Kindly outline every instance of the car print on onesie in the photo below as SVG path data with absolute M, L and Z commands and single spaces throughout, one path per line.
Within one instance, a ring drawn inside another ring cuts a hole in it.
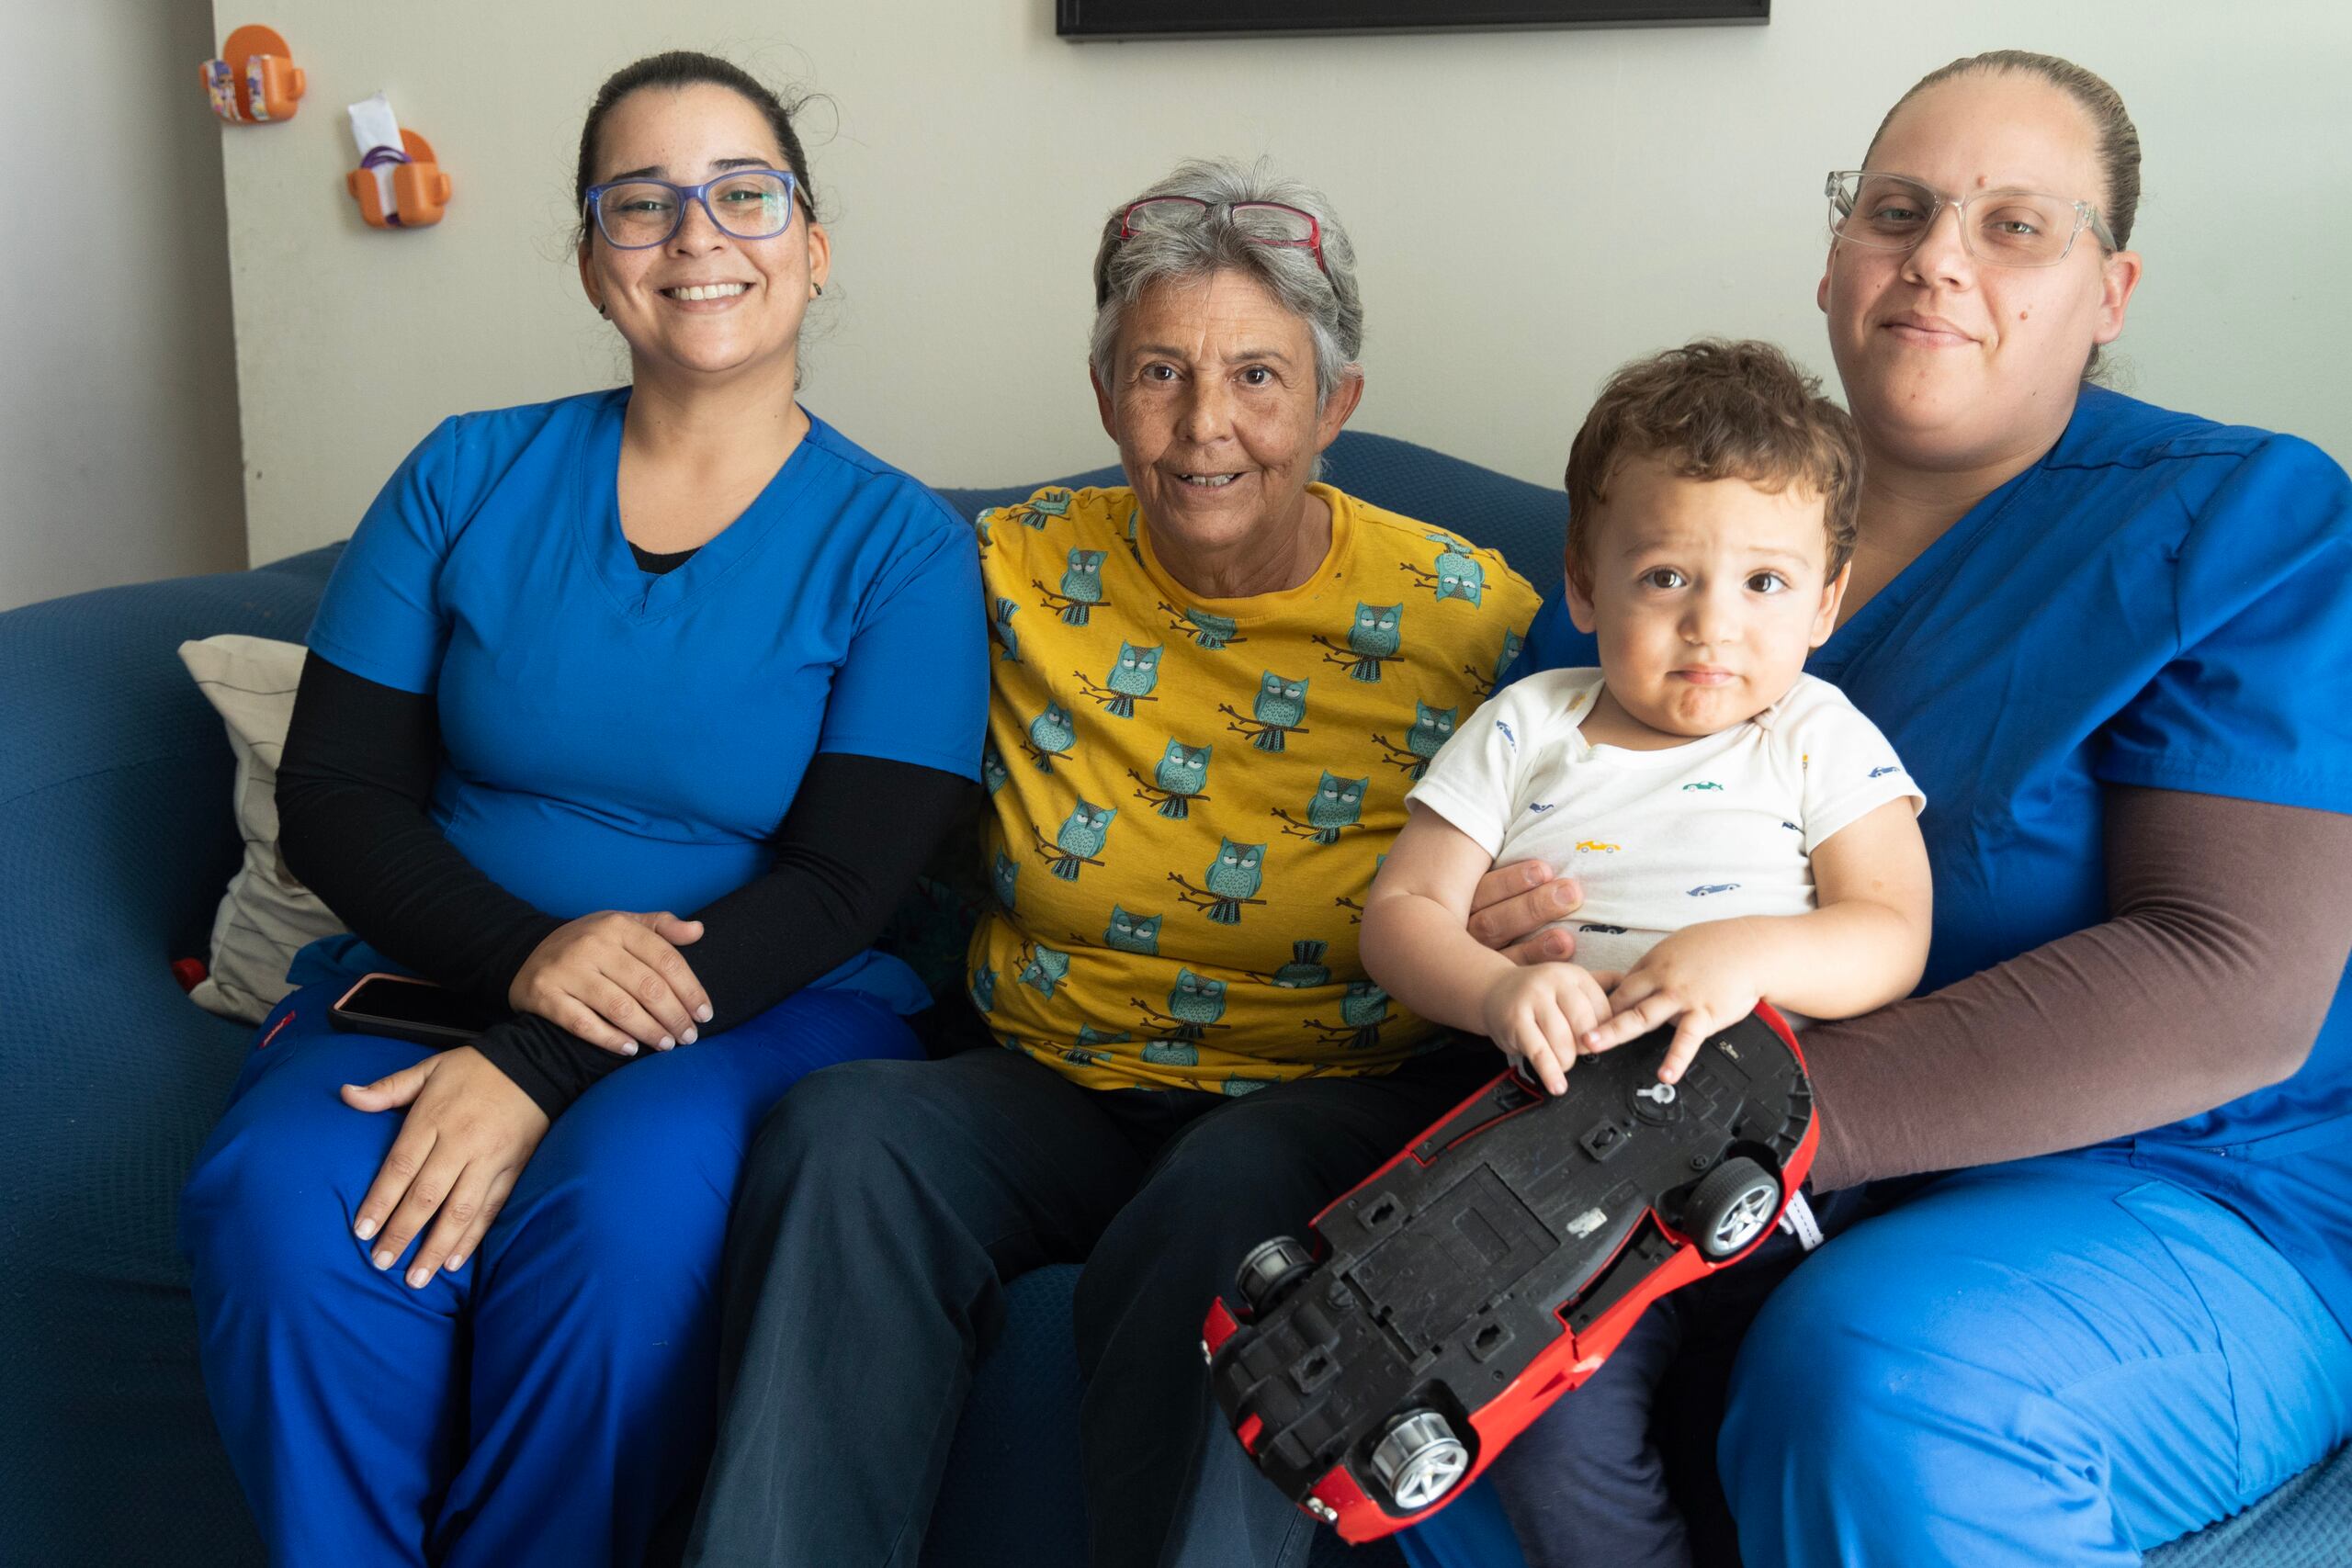
M 1216 1401 L 1247 1452 L 1285 1495 L 1351 1543 L 1389 1536 L 1449 1503 L 1555 1401 L 1587 1380 L 1652 1301 L 1744 1258 L 1777 1224 L 1809 1171 L 1819 1136 L 1808 1077 L 1793 1034 L 1768 1005 L 1709 1040 L 1676 1086 L 1657 1081 L 1673 1026 L 1577 1064 L 1565 1094 L 1550 1098 L 1513 1071 L 1503 1072 L 1312 1221 L 1309 1245 L 1283 1235 L 1259 1245 L 1238 1267 L 1237 1315 L 1221 1297 L 1210 1305 L 1202 1341 Z

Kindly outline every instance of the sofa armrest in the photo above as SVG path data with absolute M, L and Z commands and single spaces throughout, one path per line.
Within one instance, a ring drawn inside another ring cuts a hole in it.
M 0 1065 L 10 1089 L 0 1107 L 0 1203 L 21 1214 L 32 1189 L 91 1179 L 119 1159 L 157 1157 L 150 1119 L 124 1102 L 171 1091 L 204 1094 L 200 1122 L 208 1125 L 227 1079 L 218 1071 L 187 1076 L 200 1052 L 228 1062 L 245 1032 L 188 1004 L 167 969 L 172 958 L 200 952 L 240 851 L 231 801 L 232 759 L 221 724 L 175 656 L 181 640 L 231 631 L 298 639 L 304 634 L 333 557 L 317 551 L 274 569 L 102 591 L 0 613 L 0 884 L 12 901 L 0 931 Z M 139 1215 L 136 1236 L 116 1228 L 129 1216 L 109 1216 L 93 1243 L 169 1256 L 168 1208 Z M 70 1249 L 82 1239 L 50 1234 L 47 1246 Z M 132 1134 L 127 1141 L 106 1131 L 114 1121 Z
M 174 1230 L 178 1190 L 243 1059 L 249 1030 L 197 1010 L 169 975 L 170 959 L 200 952 L 239 852 L 224 728 L 176 659 L 180 641 L 230 631 L 299 640 L 306 631 L 333 555 L 320 551 L 270 570 L 108 590 L 0 613 L 0 885 L 10 899 L 0 938 L 0 1273 L 11 1323 L 11 1352 L 0 1360 L 0 1447 L 14 1457 L 0 1483 L 0 1559 L 71 1562 L 136 1561 L 152 1554 L 156 1517 L 185 1521 L 177 1540 L 193 1559 L 250 1560 L 252 1538 L 217 1443 L 189 1439 L 210 1429 L 195 1366 L 193 1321 Z
M 0 613 L 0 804 L 98 772 L 171 758 L 210 772 L 227 768 L 229 754 L 218 716 L 193 688 L 175 653 L 181 641 L 227 633 L 302 641 L 340 547 L 331 547 L 251 571 L 165 581 L 73 595 Z

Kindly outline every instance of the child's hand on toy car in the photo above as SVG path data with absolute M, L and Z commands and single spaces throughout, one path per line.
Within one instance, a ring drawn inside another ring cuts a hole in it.
M 1753 1011 L 1760 998 L 1753 946 L 1736 919 L 1688 927 L 1661 940 L 1625 974 L 1611 991 L 1611 1016 L 1578 1036 L 1578 1048 L 1589 1054 L 1610 1049 L 1679 1020 L 1677 1029 L 1659 1073 L 1660 1081 L 1673 1083 L 1680 1077 L 1709 1034 L 1731 1025 Z
M 1612 974 L 1597 975 L 1571 963 L 1546 962 L 1518 968 L 1499 978 L 1487 993 L 1483 1005 L 1484 1032 L 1509 1055 L 1518 1061 L 1554 1095 L 1566 1092 L 1567 1072 L 1577 1051 L 1577 1042 L 1609 1019 L 1608 984 L 1618 977 Z

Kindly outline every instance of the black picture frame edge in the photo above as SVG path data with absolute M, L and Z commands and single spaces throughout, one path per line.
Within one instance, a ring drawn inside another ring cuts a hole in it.
M 1619 0 L 1546 0 L 1546 15 L 1531 17 L 1472 5 L 1443 6 L 1449 15 L 1401 20 L 1373 19 L 1367 13 L 1341 11 L 1338 17 L 1309 0 L 1263 0 L 1254 19 L 1225 17 L 1194 26 L 1183 25 L 1180 14 L 1198 7 L 1182 0 L 1056 0 L 1057 35 L 1069 42 L 1140 41 L 1227 38 L 1380 36 L 1625 28 L 1768 25 L 1771 0 L 1679 0 L 1670 15 L 1660 15 L 1658 6 Z

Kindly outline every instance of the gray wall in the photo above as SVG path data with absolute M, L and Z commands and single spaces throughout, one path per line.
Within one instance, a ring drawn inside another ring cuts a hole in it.
M 197 66 L 214 48 L 209 6 L 188 0 L 44 0 L 8 7 L 17 68 L 0 103 L 0 143 L 17 162 L 17 187 L 0 233 L 0 291 L 8 321 L 0 358 L 0 608 L 111 584 L 242 567 L 246 559 L 220 128 L 198 89 Z M 288 126 L 231 134 L 288 134 Z
M 1031 482 L 1108 459 L 1084 371 L 1091 244 L 1105 209 L 1192 152 L 1265 153 L 1329 190 L 1357 237 L 1368 319 L 1361 428 L 1412 439 L 1549 486 L 1596 386 L 1618 362 L 1702 332 L 1768 337 L 1828 368 L 1815 289 L 1826 252 L 1822 175 L 1856 164 L 1886 107 L 1921 73 L 1965 52 L 2015 45 L 2072 56 L 2111 78 L 2145 137 L 2144 281 L 2114 357 L 2128 390 L 2213 417 L 2292 429 L 2352 459 L 2351 309 L 2337 273 L 2352 244 L 2352 6 L 2335 0 L 2219 5 L 2181 0 L 1983 0 L 1939 7 L 1867 0 L 1787 0 L 1766 26 L 1069 46 L 1053 38 L 1049 0 L 410 0 L 397 6 L 277 0 L 271 14 L 311 71 L 315 98 L 296 125 L 225 141 L 251 548 L 260 561 L 347 534 L 401 456 L 444 415 L 612 385 L 627 372 L 616 338 L 583 301 L 570 261 L 571 169 L 581 113 L 605 73 L 654 48 L 706 47 L 827 93 L 804 125 L 817 185 L 835 214 L 833 272 L 807 356 L 808 405 L 886 457 L 940 485 Z M 457 187 L 444 224 L 405 234 L 367 231 L 338 184 L 353 159 L 342 107 L 382 87 L 404 122 L 432 140 Z M 216 0 L 223 27 L 246 13 Z

